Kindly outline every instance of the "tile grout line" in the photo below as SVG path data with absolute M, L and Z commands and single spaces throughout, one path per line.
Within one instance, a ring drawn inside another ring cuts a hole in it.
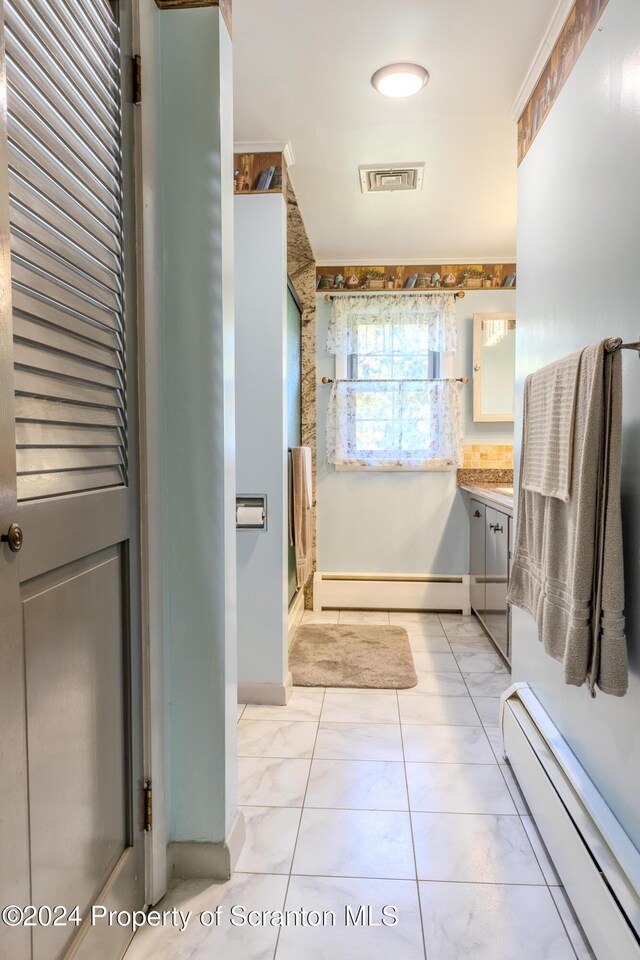
M 579 960 L 577 951 L 562 914 L 550 887 L 549 888 L 549 893 L 566 934 L 571 947 L 577 960 Z M 591 946 L 586 938 L 586 935 L 582 929 L 581 925 L 579 925 L 578 933 L 582 933 L 583 941 L 590 951 L 591 950 Z M 568 906 L 572 908 L 572 906 L 564 887 L 557 887 L 558 890 L 562 890 L 565 898 L 568 902 Z M 579 921 L 576 916 L 575 923 L 579 924 Z
M 519 887 L 538 890 L 546 887 L 544 882 L 536 884 L 529 882 L 513 882 L 509 883 L 485 880 L 465 880 L 437 879 L 433 880 L 420 880 L 418 883 L 468 886 Z M 299 873 L 292 876 L 316 879 L 341 880 L 359 880 L 402 883 L 412 884 L 417 881 L 406 877 L 387 877 L 337 874 Z M 243 870 L 234 872 L 241 875 L 262 876 L 288 876 L 288 874 L 274 874 L 269 871 Z M 560 890 L 565 888 L 557 887 L 556 889 Z
M 305 803 L 313 765 L 313 761 L 318 737 L 326 693 L 326 686 L 323 691 L 315 738 L 311 755 L 308 774 L 300 810 L 300 816 L 291 858 L 283 903 L 283 911 L 285 910 L 292 876 L 293 866 L 299 838 L 303 815 L 305 808 Z M 279 943 L 282 927 L 279 926 L 272 960 L 276 960 Z
M 534 846 L 530 839 L 525 827 L 517 801 L 512 792 L 511 787 L 503 769 L 504 764 L 501 764 L 496 755 L 497 766 L 501 773 L 504 782 L 511 797 L 522 828 L 524 832 L 543 879 L 544 883 L 566 935 L 572 950 L 577 959 L 577 952 L 568 931 L 555 899 L 552 894 L 550 886 L 537 854 Z M 461 670 L 464 682 L 477 714 L 482 724 L 482 728 L 487 738 L 486 730 L 466 678 Z M 441 625 L 445 631 L 445 635 L 450 645 L 451 643 L 450 638 L 442 621 L 440 620 Z M 508 764 L 511 775 L 515 778 L 510 764 Z M 451 649 L 455 656 L 455 652 Z M 533 822 L 535 827 L 535 819 Z
M 552 893 L 551 885 L 548 880 L 539 857 L 526 829 L 522 817 L 527 815 L 532 821 L 534 830 L 537 831 L 537 826 L 533 817 L 530 811 L 526 814 L 520 813 L 514 798 L 514 802 L 517 811 L 520 818 L 521 824 L 543 877 L 548 892 L 574 954 L 577 960 L 577 952 L 562 915 L 554 897 Z M 511 794 L 511 789 L 508 781 L 503 772 L 503 776 L 508 789 Z M 553 862 L 549 856 L 546 857 L 552 869 L 554 868 Z M 541 836 L 538 836 L 539 841 L 544 847 L 544 842 Z M 512 775 L 515 779 L 511 765 L 507 763 Z
M 508 791 L 514 803 L 519 820 L 535 859 L 543 878 L 545 886 L 567 937 L 570 946 L 577 960 L 577 952 L 558 906 L 551 890 L 551 886 L 544 871 L 539 857 L 526 829 L 523 820 L 523 816 L 529 816 L 533 822 L 534 828 L 537 830 L 534 819 L 530 811 L 526 814 L 522 814 L 519 808 L 517 800 L 513 793 L 509 781 L 504 772 L 503 767 L 507 765 L 518 789 L 519 789 L 513 770 L 510 763 L 503 764 L 497 763 Z M 550 862 L 553 867 L 552 861 L 548 858 Z M 539 842 L 543 843 L 541 837 Z
M 403 765 L 409 822 L 413 857 L 415 873 L 415 879 L 418 908 L 418 914 L 422 939 L 424 958 L 427 960 L 426 939 L 425 934 L 420 891 L 420 883 L 418 875 L 417 858 L 415 847 L 415 840 L 411 810 L 407 769 L 407 764 L 405 752 L 404 741 L 403 727 L 400 714 L 400 704 L 398 695 L 396 690 L 396 695 L 398 699 L 398 713 L 403 760 Z
M 464 683 L 467 693 L 473 704 L 475 712 L 480 722 L 480 727 L 472 729 L 482 729 L 486 739 L 489 743 L 496 760 L 495 764 L 500 770 L 502 779 L 512 800 L 516 813 L 500 815 L 505 816 L 518 817 L 535 861 L 539 868 L 542 879 L 540 884 L 508 884 L 508 886 L 516 886 L 541 888 L 545 886 L 553 902 L 554 906 L 570 945 L 573 955 L 577 958 L 577 950 L 570 935 L 557 902 L 551 891 L 551 887 L 534 846 L 524 825 L 523 816 L 530 816 L 529 812 L 523 814 L 519 808 L 520 803 L 512 789 L 503 766 L 499 761 L 487 734 L 487 730 L 466 680 L 463 674 Z M 382 761 L 360 760 L 352 758 L 336 758 L 331 762 L 369 762 L 373 763 L 394 762 L 403 762 L 403 767 L 411 836 L 415 873 L 415 879 L 418 901 L 419 920 L 421 928 L 424 956 L 427 957 L 425 932 L 424 927 L 420 894 L 420 882 L 418 873 L 411 805 L 409 798 L 408 771 L 408 763 L 455 763 L 459 761 L 407 761 L 404 740 L 404 727 L 400 714 L 400 701 L 398 691 L 395 691 L 402 751 L 402 761 Z M 308 775 L 300 810 L 300 816 L 290 866 L 288 873 L 284 902 L 286 904 L 293 874 L 293 866 L 298 845 L 302 819 L 305 809 L 337 809 L 354 810 L 358 812 L 365 812 L 370 808 L 327 808 L 321 807 L 315 808 L 307 806 L 308 789 L 313 765 L 316 758 L 315 754 L 327 691 L 333 688 L 324 688 L 323 693 L 311 757 Z M 362 721 L 332 721 L 338 723 L 363 725 L 389 723 L 389 721 Z M 449 638 L 444 625 L 439 621 L 445 633 L 445 638 L 451 653 L 455 658 L 458 672 L 463 675 L 455 653 L 451 647 Z M 273 955 L 274 960 L 277 955 L 281 930 L 279 928 Z M 251 758 L 254 759 L 307 759 L 309 758 L 289 757 L 277 758 L 263 757 Z M 435 724 L 407 724 L 412 727 L 431 727 Z M 315 877 L 320 875 L 314 874 L 301 874 L 301 876 Z M 443 881 L 454 884 L 463 881 Z M 437 724 L 434 726 L 447 726 L 451 724 Z M 332 878 L 334 875 L 326 874 L 327 878 Z M 332 758 L 317 758 L 330 761 Z M 512 769 L 509 764 L 510 773 L 513 777 Z M 484 766 L 494 766 L 494 764 L 484 764 Z M 459 724 L 452 724 L 456 727 L 462 726 Z M 412 650 L 413 654 L 421 652 Z M 504 884 L 492 884 L 499 886 L 504 886 Z M 367 692 L 364 690 L 358 691 L 351 692 Z M 239 718 L 244 714 L 244 708 Z M 352 879 L 367 879 L 359 877 Z M 436 672 L 448 672 L 446 671 L 432 671 Z M 433 651 L 438 653 L 445 651 Z M 499 698 L 495 698 L 497 703 Z

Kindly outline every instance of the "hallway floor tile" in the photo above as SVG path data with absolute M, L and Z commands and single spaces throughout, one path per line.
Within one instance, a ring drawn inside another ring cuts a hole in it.
M 244 806 L 239 809 L 244 814 L 246 833 L 246 839 L 237 864 L 237 872 L 273 874 L 289 874 L 291 867 L 301 815 L 301 808 L 287 807 L 270 807 Z
M 288 909 L 313 906 L 318 910 L 332 910 L 337 918 L 335 926 L 325 926 L 321 930 L 310 928 L 286 928 L 281 933 L 277 951 L 277 960 L 379 960 L 388 960 L 390 955 L 402 960 L 424 960 L 424 951 L 417 886 L 414 881 L 367 879 L 345 879 L 292 876 L 286 903 Z M 375 922 L 380 923 L 383 908 L 392 904 L 396 909 L 399 923 L 395 926 L 360 926 L 367 913 Z M 357 926 L 346 926 L 346 905 L 351 906 L 351 917 L 361 920 Z M 364 909 L 358 917 L 358 912 L 363 905 Z
M 495 758 L 484 729 L 478 726 L 457 726 L 435 725 L 427 733 L 418 725 L 410 725 L 404 724 L 403 733 L 405 760 L 410 763 L 417 762 L 456 764 L 482 764 L 493 763 Z
M 409 809 L 404 765 L 393 761 L 333 760 L 313 759 L 304 807 L 362 810 L 405 811 Z
M 415 879 L 415 866 L 409 812 L 354 810 L 314 809 L 304 807 L 292 871 L 292 873 L 305 875 L 393 879 Z
M 407 763 L 407 777 L 411 810 L 441 813 L 516 814 L 516 809 L 499 766 L 493 761 L 492 765 L 440 763 Z
M 238 726 L 238 756 L 249 757 L 308 759 L 312 756 L 318 725 L 316 721 L 272 720 L 262 720 L 240 719 Z
M 249 705 L 238 708 L 239 799 L 246 826 L 246 841 L 231 881 L 223 885 L 202 881 L 178 881 L 158 908 L 191 910 L 194 914 L 184 934 L 173 928 L 142 929 L 136 936 L 125 960 L 207 960 L 214 955 L 234 960 L 422 960 L 594 960 L 508 764 L 502 761 L 498 722 L 500 695 L 511 680 L 477 620 L 455 615 L 424 615 L 329 611 L 322 614 L 305 613 L 303 622 L 397 622 L 408 630 L 419 680 L 417 688 L 403 691 L 295 688 L 287 707 Z M 265 912 L 257 925 L 229 923 L 232 906 Z M 221 905 L 221 925 L 203 926 L 198 916 Z M 398 923 L 383 925 L 383 909 L 394 907 Z M 272 921 L 286 908 L 285 923 Z
M 470 883 L 420 883 L 423 920 L 429 960 L 460 960 L 464 957 L 472 957 L 476 960 L 566 960 L 575 960 L 574 953 L 549 891 L 543 887 Z
M 403 753 L 401 731 L 399 723 L 345 723 L 321 721 L 316 742 L 314 754 L 314 758 L 340 760 L 403 761 Z

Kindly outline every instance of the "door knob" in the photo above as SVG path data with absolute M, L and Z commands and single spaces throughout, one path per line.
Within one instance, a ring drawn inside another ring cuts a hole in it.
M 16 523 L 12 523 L 9 528 L 6 534 L 0 535 L 0 541 L 5 542 L 8 544 L 10 550 L 15 553 L 19 552 L 21 550 L 23 543 L 23 535 L 21 527 Z

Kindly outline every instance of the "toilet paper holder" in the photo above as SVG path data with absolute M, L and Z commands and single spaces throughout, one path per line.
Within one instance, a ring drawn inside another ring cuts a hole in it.
M 236 529 L 239 531 L 267 531 L 267 495 L 238 495 L 236 498 Z

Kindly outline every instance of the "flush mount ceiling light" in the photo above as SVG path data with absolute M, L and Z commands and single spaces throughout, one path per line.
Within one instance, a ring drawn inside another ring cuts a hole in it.
M 403 98 L 416 94 L 429 82 L 429 73 L 425 68 L 417 64 L 404 62 L 391 64 L 383 67 L 374 73 L 371 79 L 373 87 L 385 96 L 395 98 Z

